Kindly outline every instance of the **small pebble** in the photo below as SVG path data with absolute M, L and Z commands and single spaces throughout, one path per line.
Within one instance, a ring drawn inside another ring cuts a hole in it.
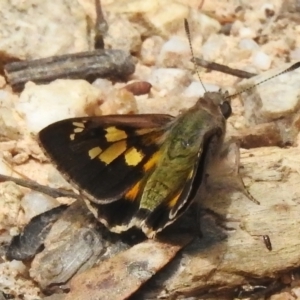
M 204 89 L 202 84 L 198 81 L 193 81 L 183 92 L 183 96 L 186 97 L 202 97 L 206 91 L 218 91 L 220 87 L 215 85 L 211 84 L 204 83 L 205 91 Z
M 202 53 L 203 59 L 211 61 L 213 61 L 220 57 L 220 54 L 224 51 L 224 47 L 226 47 L 226 43 L 225 42 L 223 37 L 222 39 L 222 36 L 216 34 L 212 34 L 208 39 L 203 45 L 201 51 L 202 49 Z
M 29 221 L 31 219 L 35 216 L 51 209 L 59 205 L 59 203 L 54 199 L 44 194 L 38 192 L 32 191 L 24 195 L 21 201 L 21 205 L 23 209 L 25 214 L 25 218 Z
M 253 38 L 257 35 L 255 33 L 252 29 L 245 27 L 241 27 L 243 28 L 240 28 L 239 32 L 239 36 L 242 38 Z
M 159 69 L 154 69 L 150 75 L 147 81 L 151 83 L 153 87 L 158 89 L 159 90 L 168 90 L 168 91 L 172 90 L 181 86 L 185 86 L 190 83 L 189 82 L 189 78 L 188 71 L 180 69 L 174 68 L 157 68 Z
M 271 60 L 270 56 L 269 56 L 262 51 L 256 51 L 252 56 L 252 64 L 259 69 L 264 71 L 270 69 L 272 60 Z
M 180 67 L 181 62 L 184 61 L 184 57 L 186 57 L 190 55 L 190 49 L 188 41 L 186 37 L 185 37 L 174 36 L 165 43 L 163 45 L 157 60 L 158 65 L 160 65 L 168 67 Z
M 259 50 L 259 46 L 253 39 L 247 38 L 242 39 L 239 43 L 239 46 L 241 49 L 252 50 L 250 51 Z

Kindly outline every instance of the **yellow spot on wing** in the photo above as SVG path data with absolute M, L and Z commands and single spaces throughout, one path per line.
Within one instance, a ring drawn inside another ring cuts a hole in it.
M 73 122 L 72 124 L 77 127 L 85 128 L 83 127 L 85 127 L 84 123 L 78 122 Z
M 74 140 L 75 138 L 75 134 L 73 133 L 74 134 L 70 134 L 70 140 Z
M 105 129 L 105 131 L 108 133 L 105 136 L 106 140 L 109 142 L 113 142 L 125 139 L 127 138 L 127 135 L 125 131 L 117 129 L 117 128 L 113 126 Z
M 125 156 L 125 160 L 127 165 L 132 166 L 136 166 L 140 163 L 144 156 L 144 153 L 142 151 L 138 151 L 135 147 L 133 147 L 126 151 Z
M 140 183 L 140 181 L 138 182 L 125 194 L 125 198 L 131 201 L 134 201 L 136 198 L 140 190 L 141 181 Z
M 89 158 L 90 157 L 92 159 L 93 159 L 99 155 L 100 153 L 101 155 L 102 149 L 99 147 L 95 147 L 91 149 L 88 151 Z
M 78 133 L 83 131 L 85 129 L 83 128 L 78 128 L 80 127 L 74 129 L 74 133 Z
M 104 151 L 99 155 L 99 159 L 103 162 L 108 165 L 109 164 L 117 158 L 123 153 L 126 151 L 126 141 L 124 140 L 122 141 L 120 141 L 113 144 Z
M 148 171 L 149 170 L 155 166 L 160 156 L 160 152 L 158 151 L 154 153 L 150 158 L 144 165 L 143 167 L 144 171 Z

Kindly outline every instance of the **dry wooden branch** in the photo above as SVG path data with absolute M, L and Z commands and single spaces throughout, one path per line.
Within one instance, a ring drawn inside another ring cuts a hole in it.
M 23 89 L 26 82 L 32 81 L 38 84 L 43 84 L 51 82 L 53 80 L 62 78 L 71 79 L 85 79 L 90 82 L 91 82 L 97 78 L 124 79 L 133 73 L 135 69 L 135 65 L 131 55 L 121 50 L 107 50 L 99 49 L 99 50 L 56 56 L 35 60 L 9 63 L 5 65 L 5 72 L 7 80 L 15 92 L 19 92 Z

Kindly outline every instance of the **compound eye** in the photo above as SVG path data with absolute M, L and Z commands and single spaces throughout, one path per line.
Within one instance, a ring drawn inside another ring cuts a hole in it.
M 225 119 L 229 118 L 232 112 L 232 109 L 230 103 L 228 101 L 224 101 L 220 106 L 221 111 Z

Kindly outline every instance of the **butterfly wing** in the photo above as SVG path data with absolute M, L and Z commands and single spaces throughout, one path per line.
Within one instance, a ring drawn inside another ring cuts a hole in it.
M 92 201 L 96 203 L 107 203 L 115 201 L 119 199 L 144 176 L 144 171 L 143 166 L 152 156 L 158 149 L 163 137 L 166 125 L 174 118 L 167 115 L 116 115 L 114 116 L 92 117 L 75 118 L 63 120 L 50 125 L 40 131 L 39 138 L 41 146 L 50 157 L 60 172 L 86 196 Z
M 40 145 L 50 157 L 61 173 L 65 176 L 67 180 L 79 189 L 88 207 L 98 219 L 110 229 L 117 232 L 121 232 L 131 227 L 130 222 L 139 207 L 139 194 L 142 190 L 141 182 L 147 178 L 146 174 L 150 169 L 155 167 L 157 153 L 164 138 L 164 134 L 173 117 L 166 115 L 114 115 L 99 117 L 90 117 L 66 119 L 50 125 L 42 130 L 39 134 Z

